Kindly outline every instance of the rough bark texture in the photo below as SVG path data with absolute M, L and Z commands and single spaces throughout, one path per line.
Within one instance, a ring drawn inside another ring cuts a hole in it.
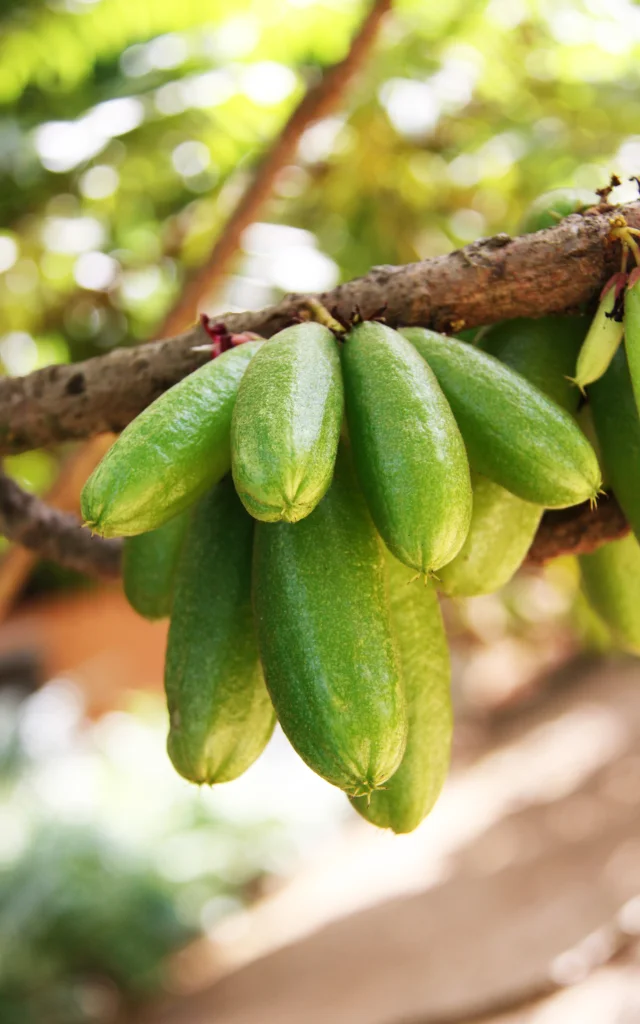
M 631 530 L 614 496 L 610 495 L 600 499 L 596 508 L 592 509 L 588 502 L 570 508 L 558 510 L 548 510 L 544 515 L 533 543 L 527 557 L 527 565 L 540 566 L 555 558 L 565 554 L 578 555 L 590 553 L 609 541 L 624 538 Z
M 93 535 L 83 528 L 75 515 L 57 510 L 24 491 L 11 479 L 0 473 L 0 534 L 30 550 L 35 551 L 40 557 L 53 560 L 73 570 L 106 578 L 116 578 L 120 571 L 121 542 L 116 540 L 106 540 Z
M 358 311 L 365 319 L 384 308 L 388 324 L 423 325 L 445 332 L 516 317 L 534 317 L 567 310 L 593 300 L 619 262 L 619 246 L 607 243 L 613 209 L 604 206 L 593 212 L 567 217 L 556 228 L 512 239 L 504 235 L 478 242 L 448 255 L 400 267 L 375 267 L 366 275 L 316 297 L 340 319 L 348 320 Z M 118 432 L 161 393 L 205 362 L 209 354 L 192 350 L 211 341 L 202 327 L 198 325 L 177 337 L 129 349 L 123 349 L 77 364 L 44 368 L 25 377 L 0 380 L 0 453 L 14 453 L 108 431 Z M 230 332 L 254 331 L 268 337 L 292 322 L 304 307 L 305 297 L 293 295 L 264 310 L 230 315 L 224 319 Z M 640 228 L 640 202 L 623 208 L 629 225 Z
M 62 462 L 58 477 L 46 496 L 46 502 L 56 510 L 77 514 L 79 510 L 79 496 L 84 483 L 114 440 L 113 435 L 101 435 L 82 444 Z M 3 556 L 0 562 L 0 623 L 5 619 L 38 558 L 37 551 L 15 544 Z M 3 499 L 3 485 L 0 477 L 0 504 Z

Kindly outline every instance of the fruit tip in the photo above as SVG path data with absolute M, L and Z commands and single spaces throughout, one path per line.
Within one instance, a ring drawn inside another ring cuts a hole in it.
M 578 377 L 572 377 L 568 375 L 565 375 L 565 379 L 566 379 L 572 384 L 578 387 L 583 397 L 586 397 L 586 393 L 585 388 L 587 382 L 583 383 L 579 381 Z
M 590 510 L 594 511 L 597 507 L 599 497 L 605 494 L 605 492 L 600 486 L 594 494 L 589 497 L 589 502 Z
M 374 792 L 383 791 L 386 787 L 382 784 L 378 784 L 365 779 L 357 785 L 349 795 L 350 795 L 352 799 L 360 799 L 365 798 L 368 806 L 370 805 L 371 797 Z

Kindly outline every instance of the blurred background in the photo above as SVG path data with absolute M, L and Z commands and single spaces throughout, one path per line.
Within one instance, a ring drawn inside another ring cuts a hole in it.
M 580 594 L 576 565 L 564 558 L 543 571 L 521 573 L 501 594 L 444 605 L 453 657 L 456 732 L 452 777 L 433 815 L 414 835 L 400 838 L 378 832 L 356 817 L 345 798 L 301 765 L 280 733 L 247 776 L 212 792 L 199 791 L 176 776 L 166 758 L 162 674 L 166 626 L 145 623 L 128 610 L 118 586 L 100 587 L 0 541 L 0 1024 L 119 1024 L 126 1021 L 235 1024 L 380 1024 L 479 1020 L 537 1024 L 630 1024 L 640 1020 L 637 937 L 640 932 L 640 670 L 634 658 L 619 652 Z M 0 366 L 13 376 L 161 336 L 194 270 L 204 263 L 305 91 L 345 55 L 370 7 L 349 0 L 0 0 Z M 371 268 L 441 255 L 484 235 L 515 231 L 528 203 L 549 187 L 601 188 L 614 172 L 624 179 L 613 200 L 636 197 L 640 149 L 640 6 L 625 0 L 451 0 L 438 4 L 398 0 L 334 110 L 304 130 L 227 263 L 199 303 L 210 314 L 263 307 L 288 291 L 322 291 Z M 110 441 L 7 457 L 5 467 L 25 488 L 74 509 L 82 482 Z

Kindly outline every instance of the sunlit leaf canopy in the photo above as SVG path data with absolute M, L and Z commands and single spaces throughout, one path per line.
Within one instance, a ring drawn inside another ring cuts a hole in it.
M 188 271 L 205 258 L 246 183 L 249 171 L 321 69 L 343 57 L 367 7 L 353 0 L 0 0 L 0 357 L 7 373 L 23 373 L 50 362 L 75 359 L 153 337 Z M 346 97 L 341 113 L 312 127 L 302 139 L 296 164 L 282 170 L 272 201 L 245 236 L 232 273 L 206 306 L 209 311 L 259 307 L 286 291 L 322 289 L 380 263 L 398 263 L 442 253 L 482 235 L 515 230 L 524 207 L 542 190 L 567 184 L 591 189 L 605 184 L 613 170 L 625 178 L 640 171 L 640 7 L 625 0 L 451 0 L 439 4 L 398 0 L 366 68 Z M 635 184 L 626 183 L 624 197 L 635 195 Z

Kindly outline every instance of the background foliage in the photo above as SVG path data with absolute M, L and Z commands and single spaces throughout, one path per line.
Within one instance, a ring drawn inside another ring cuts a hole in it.
M 189 268 L 203 258 L 246 182 L 246 171 L 269 143 L 319 68 L 342 57 L 365 9 L 351 0 L 314 3 L 307 0 L 181 0 L 85 0 L 5 2 L 0 7 L 0 353 L 7 373 L 24 372 L 50 361 L 74 359 L 153 336 Z M 302 140 L 298 163 L 282 172 L 267 220 L 298 230 L 249 230 L 233 276 L 210 306 L 220 309 L 264 304 L 281 291 L 325 286 L 363 272 L 373 264 L 403 262 L 443 252 L 484 234 L 515 229 L 523 207 L 543 189 L 568 184 L 591 188 L 604 184 L 611 169 L 630 175 L 638 165 L 640 9 L 624 0 L 545 1 L 489 0 L 428 5 L 416 0 L 401 0 L 356 88 L 346 99 L 344 115 L 315 125 Z

